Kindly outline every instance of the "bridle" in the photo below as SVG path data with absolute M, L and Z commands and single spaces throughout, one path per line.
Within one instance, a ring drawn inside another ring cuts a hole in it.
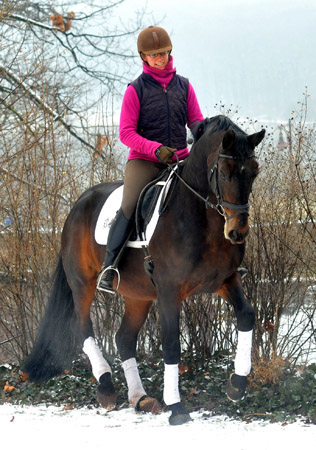
M 225 201 L 222 197 L 220 190 L 220 186 L 218 178 L 218 162 L 220 158 L 235 160 L 241 160 L 239 158 L 221 153 L 222 146 L 220 146 L 214 165 L 210 171 L 209 182 L 212 186 L 212 180 L 214 176 L 214 187 L 213 192 L 216 197 L 216 204 L 211 202 L 208 195 L 205 199 L 202 195 L 201 195 L 186 182 L 177 172 L 179 161 L 176 153 L 177 161 L 176 166 L 168 164 L 169 167 L 183 184 L 196 196 L 205 203 L 206 208 L 211 208 L 215 210 L 222 216 L 223 216 L 226 222 L 236 216 L 243 214 L 249 215 L 249 211 L 250 203 L 248 202 L 245 204 L 236 204 Z M 224 208 L 237 211 L 235 213 L 229 216 L 226 212 Z M 247 159 L 253 158 L 256 154 L 254 152 L 248 156 Z
M 239 215 L 244 214 L 249 215 L 249 211 L 250 203 L 248 202 L 245 204 L 236 204 L 225 201 L 224 200 L 220 191 L 220 186 L 218 178 L 218 162 L 220 158 L 235 160 L 241 159 L 234 156 L 228 155 L 220 152 L 222 145 L 219 151 L 214 165 L 210 172 L 209 181 L 210 185 L 212 185 L 212 180 L 215 176 L 215 186 L 212 192 L 215 194 L 217 202 L 216 205 L 210 202 L 207 196 L 207 206 L 209 206 L 216 210 L 217 212 L 225 218 L 225 222 Z M 237 212 L 228 216 L 224 208 L 224 207 L 231 210 L 235 210 Z M 255 156 L 254 152 L 247 157 L 247 159 L 253 158 Z

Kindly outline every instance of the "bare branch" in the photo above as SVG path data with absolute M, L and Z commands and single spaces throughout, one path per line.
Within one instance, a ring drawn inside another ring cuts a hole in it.
M 104 156 L 101 152 L 75 132 L 72 126 L 68 123 L 59 115 L 43 100 L 24 82 L 16 77 L 13 73 L 4 68 L 5 67 L 0 66 L 0 76 L 8 80 L 9 82 L 14 84 L 17 88 L 21 88 L 28 96 L 32 100 L 54 119 L 56 121 L 63 125 L 64 128 L 74 137 L 87 147 L 93 150 L 98 153 L 101 158 L 104 158 Z

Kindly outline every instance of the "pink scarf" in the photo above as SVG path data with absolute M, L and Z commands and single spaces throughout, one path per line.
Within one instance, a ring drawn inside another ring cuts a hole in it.
M 143 66 L 143 72 L 148 74 L 150 75 L 157 81 L 161 84 L 164 89 L 166 88 L 172 79 L 177 69 L 173 67 L 173 56 L 170 56 L 170 60 L 166 66 L 163 70 L 152 67 L 148 65 L 144 61 Z

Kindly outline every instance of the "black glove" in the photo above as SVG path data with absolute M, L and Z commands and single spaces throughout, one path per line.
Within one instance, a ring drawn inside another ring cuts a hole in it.
M 165 146 L 160 146 L 155 152 L 155 154 L 158 160 L 164 164 L 171 163 L 172 161 L 173 156 L 177 149 L 172 148 Z

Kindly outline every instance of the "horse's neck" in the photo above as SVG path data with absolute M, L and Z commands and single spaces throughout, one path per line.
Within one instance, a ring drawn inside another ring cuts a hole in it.
M 172 210 L 175 215 L 175 220 L 182 216 L 182 219 L 192 231 L 200 235 L 202 235 L 206 229 L 211 229 L 214 225 L 216 229 L 222 227 L 222 217 L 214 210 L 206 206 L 206 202 L 208 198 L 208 192 L 207 173 L 203 174 L 203 178 L 207 181 L 201 184 L 200 175 L 197 171 L 194 176 L 191 168 L 184 167 L 187 169 L 182 171 L 181 178 L 186 182 L 184 183 L 179 179 L 172 201 Z
M 201 195 L 207 195 L 208 188 L 207 173 L 207 159 L 203 152 L 199 152 L 197 148 L 190 155 L 187 159 L 184 167 L 182 172 L 182 176 L 184 180 L 188 183 L 191 188 L 195 190 Z
M 185 163 L 181 176 L 186 183 L 192 188 L 192 190 L 186 185 L 179 180 L 174 199 L 174 208 L 176 212 L 184 211 L 185 219 L 189 226 L 199 234 L 205 233 L 205 239 L 208 240 L 207 236 L 214 233 L 218 235 L 218 242 L 224 236 L 223 231 L 224 223 L 223 218 L 217 211 L 206 204 L 208 200 L 216 204 L 216 197 L 212 195 L 209 199 L 209 186 L 208 180 L 207 157 L 203 157 L 195 158 L 193 153 Z

